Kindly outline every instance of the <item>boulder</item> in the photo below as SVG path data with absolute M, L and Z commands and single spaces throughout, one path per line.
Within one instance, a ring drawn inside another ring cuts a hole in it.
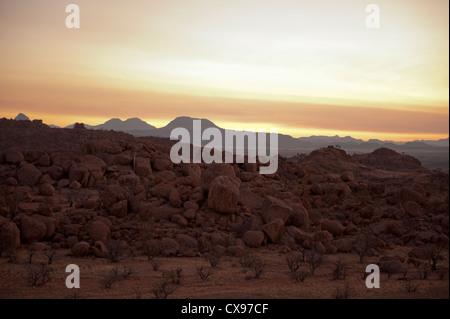
M 284 223 L 282 219 L 278 218 L 262 226 L 262 230 L 273 243 L 277 242 L 280 238 L 283 232 L 284 228 Z
M 354 182 L 355 180 L 353 173 L 350 171 L 346 171 L 342 173 L 341 176 L 342 181 L 347 182 Z
M 175 256 L 177 253 L 179 249 L 179 247 L 178 243 L 174 239 L 168 238 L 162 238 L 161 243 L 161 254 L 164 256 Z
M 99 258 L 106 258 L 108 255 L 108 250 L 104 242 L 100 241 L 96 241 L 93 247 L 91 247 L 92 254 L 96 257 Z
M 198 251 L 198 243 L 197 239 L 189 235 L 183 234 L 178 234 L 174 237 L 176 238 L 176 242 L 178 243 L 179 247 L 186 249 L 189 249 L 194 251 Z
M 47 232 L 46 226 L 43 222 L 36 219 L 28 216 L 24 214 L 21 214 L 20 217 L 21 239 L 23 243 L 28 244 L 39 241 L 45 237 Z
M 22 163 L 17 171 L 17 176 L 20 183 L 25 185 L 32 186 L 36 184 L 39 180 L 42 174 L 40 170 L 39 170 L 32 164 L 31 164 L 23 162 Z
M 173 170 L 173 164 L 169 156 L 164 154 L 162 154 L 155 157 L 152 164 L 155 171 Z
M 328 245 L 332 243 L 333 239 L 332 235 L 327 231 L 326 230 L 322 230 L 315 233 L 314 232 L 313 238 L 316 242 L 318 241 L 324 244 L 324 245 Z
M 262 207 L 262 216 L 265 223 L 268 223 L 278 218 L 282 219 L 285 224 L 290 217 L 293 211 L 294 210 L 283 201 L 271 196 L 267 196 L 264 201 Z
M 140 176 L 147 177 L 152 174 L 152 169 L 150 165 L 150 159 L 146 158 L 138 157 L 136 157 L 135 162 L 135 171 L 136 175 Z
M 257 248 L 261 246 L 264 241 L 264 233 L 261 231 L 256 231 L 248 230 L 250 231 L 246 231 L 243 237 L 243 240 L 246 245 L 251 248 Z
M 150 207 L 147 209 L 147 213 L 151 216 L 155 217 L 155 220 L 158 221 L 161 219 L 171 220 L 172 216 L 183 213 L 183 208 L 175 208 L 168 204 L 164 204 L 164 205 L 154 207 Z
M 114 216 L 121 218 L 126 216 L 128 211 L 128 201 L 125 199 L 111 205 L 108 209 L 109 213 Z
M 188 223 L 185 217 L 179 214 L 175 214 L 177 215 L 173 215 L 171 219 L 172 222 L 183 228 L 188 226 Z
M 344 233 L 345 227 L 339 222 L 335 220 L 323 219 L 321 225 L 322 230 L 325 230 L 336 236 L 338 236 Z
M 8 177 L 5 181 L 5 183 L 9 186 L 15 186 L 19 183 L 18 182 L 14 177 Z
M 239 189 L 240 181 L 237 177 L 223 176 L 219 176 L 210 184 L 210 188 L 208 198 L 208 207 L 213 210 L 220 213 L 228 214 L 235 213 L 239 199 Z
M 22 161 L 24 160 L 24 158 L 23 154 L 19 149 L 15 148 L 11 148 L 5 151 L 5 161 L 10 164 L 17 165 Z
M 51 160 L 49 155 L 45 153 L 41 155 L 37 161 L 37 165 L 40 166 L 46 167 L 50 166 Z
M 322 191 L 322 187 L 317 183 L 315 182 L 311 184 L 310 189 L 311 193 L 314 195 L 322 195 L 323 189 Z
M 101 159 L 93 155 L 86 155 L 80 158 L 80 162 L 72 164 L 69 171 L 69 179 L 71 182 L 76 181 L 80 182 L 83 187 L 90 187 L 94 185 L 96 181 L 101 179 L 105 173 L 106 167 L 106 163 Z
M 205 189 L 208 189 L 211 183 L 219 176 L 223 176 L 236 177 L 236 175 L 233 166 L 229 164 L 225 163 L 213 163 L 208 165 L 207 169 L 203 170 L 201 177 L 202 184 Z
M 294 226 L 287 226 L 286 229 L 287 233 L 295 240 L 295 242 L 302 245 L 304 242 L 309 241 L 307 242 L 312 242 L 313 238 L 313 236 L 301 230 Z
M 40 215 L 34 214 L 36 215 L 32 215 L 32 218 L 45 224 L 46 230 L 46 232 L 44 236 L 44 239 L 50 239 L 54 236 L 58 222 L 57 218 L 46 216 Z
M 241 189 L 240 190 L 239 202 L 244 205 L 247 209 L 251 210 L 256 209 L 260 209 L 262 208 L 262 204 L 264 200 L 262 197 L 254 193 L 250 188 L 246 187 Z
M 8 221 L 1 224 L 0 225 L 0 232 L 1 238 L 0 242 L 1 244 L 0 251 L 6 251 L 11 249 L 15 249 L 19 248 L 20 244 L 20 232 L 18 228 L 14 222 L 13 222 Z
M 54 165 L 51 165 L 46 171 L 46 172 L 53 180 L 58 181 L 62 179 L 64 175 L 64 172 L 62 168 L 58 166 Z
M 76 257 L 83 257 L 89 255 L 90 246 L 89 243 L 82 241 L 83 242 L 79 242 L 72 246 L 71 250 L 72 254 Z
M 91 240 L 95 242 L 100 241 L 104 243 L 105 242 L 109 241 L 111 238 L 111 231 L 109 227 L 104 223 L 101 221 L 94 221 L 89 225 L 88 229 L 88 233 Z
M 290 224 L 291 224 L 303 230 L 308 231 L 309 229 L 310 224 L 309 217 L 308 213 L 306 209 L 302 204 L 298 203 L 294 203 L 290 204 L 290 206 L 293 210 L 292 212 Z
M 40 186 L 40 194 L 46 196 L 54 196 L 55 192 L 55 191 L 54 187 L 50 184 L 49 183 L 45 183 Z
M 379 265 L 380 269 L 381 272 L 390 273 L 392 274 L 397 273 L 401 273 L 403 272 L 405 267 L 404 266 L 399 260 L 395 259 L 390 259 L 392 260 L 388 260 L 380 261 Z

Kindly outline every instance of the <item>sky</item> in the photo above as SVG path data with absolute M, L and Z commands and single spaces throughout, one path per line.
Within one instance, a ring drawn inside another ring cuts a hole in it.
M 449 0 L 220 0 L 133 0 L 127 1 L 71 0 L 80 7 L 80 29 L 67 29 L 65 23 L 67 2 L 58 0 L 7 0 L 0 3 L 0 117 L 14 118 L 20 111 L 34 119 L 43 119 L 44 123 L 65 126 L 79 121 L 95 126 L 111 118 L 126 118 L 138 117 L 157 127 L 163 126 L 177 116 L 189 116 L 208 119 L 225 128 L 277 128 L 279 132 L 294 136 L 329 135 L 351 136 L 364 139 L 376 138 L 399 141 L 448 138 L 449 132 Z M 380 28 L 371 29 L 366 26 L 366 7 L 373 2 L 380 7 Z

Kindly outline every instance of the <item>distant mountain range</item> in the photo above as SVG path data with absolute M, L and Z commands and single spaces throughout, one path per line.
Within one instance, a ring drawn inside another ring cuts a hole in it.
M 331 145 L 341 148 L 349 153 L 357 154 L 369 152 L 379 148 L 384 147 L 416 157 L 427 167 L 427 161 L 436 162 L 435 154 L 438 154 L 438 167 L 448 170 L 448 166 L 449 158 L 448 154 L 449 146 L 449 138 L 437 140 L 416 140 L 408 142 L 404 142 L 384 141 L 376 139 L 372 139 L 365 141 L 348 136 L 344 137 L 337 136 L 315 136 L 295 138 L 289 135 L 279 134 L 279 153 L 285 156 L 290 156 L 304 152 L 308 153 L 313 150 Z M 124 121 L 117 118 L 111 119 L 102 124 L 93 126 L 92 125 L 84 124 L 87 129 L 121 131 L 139 137 L 143 137 L 148 136 L 169 138 L 171 131 L 175 128 L 181 127 L 185 128 L 192 134 L 192 127 L 194 118 L 186 116 L 182 116 L 176 118 L 165 126 L 160 128 L 153 126 L 138 118 L 131 118 Z M 202 131 L 207 128 L 212 127 L 220 129 L 223 135 L 225 130 L 219 127 L 207 119 L 201 119 L 201 125 Z M 30 120 L 26 115 L 20 113 L 15 120 Z M 73 128 L 73 124 L 64 128 Z M 52 124 L 51 127 L 57 127 Z

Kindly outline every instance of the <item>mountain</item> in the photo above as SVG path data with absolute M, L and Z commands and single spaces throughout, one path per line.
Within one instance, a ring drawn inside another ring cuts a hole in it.
M 193 125 L 193 120 L 200 120 L 201 127 L 202 131 L 207 128 L 217 128 L 223 131 L 225 131 L 214 124 L 214 123 L 209 120 L 205 119 L 193 118 L 186 116 L 182 116 L 176 118 L 169 123 L 165 126 L 157 129 L 151 132 L 149 132 L 151 136 L 160 137 L 169 137 L 173 129 L 181 127 L 187 129 L 192 137 Z
M 412 142 L 420 142 L 425 143 L 429 145 L 441 147 L 449 147 L 449 138 L 445 138 L 447 139 L 432 140 L 416 140 Z
M 100 125 L 93 126 L 86 124 L 83 125 L 88 129 L 101 130 L 110 130 L 119 131 L 131 134 L 137 136 L 143 136 L 148 135 L 147 132 L 148 131 L 156 129 L 156 127 L 149 124 L 142 120 L 138 118 L 131 118 L 124 121 L 117 118 L 113 118 Z M 74 124 L 65 127 L 68 128 L 73 128 Z
M 384 141 L 377 139 L 371 139 L 367 141 L 356 139 L 350 136 L 341 137 L 337 135 L 333 136 L 313 136 L 296 138 L 279 132 L 278 137 L 279 153 L 284 156 L 294 156 L 298 154 L 304 153 L 308 154 L 314 150 L 329 146 L 334 146 L 346 151 L 350 155 L 368 153 L 380 148 L 388 148 L 400 153 L 408 154 L 419 159 L 424 167 L 433 169 L 437 168 L 448 171 L 449 161 L 449 138 L 435 141 L 425 140 L 417 140 L 409 142 L 397 142 L 388 140 Z M 184 116 L 179 116 L 163 127 L 157 128 L 137 118 L 131 118 L 124 121 L 117 118 L 111 119 L 102 124 L 94 126 L 84 124 L 86 128 L 97 130 L 108 130 L 121 131 L 139 137 L 148 137 L 169 138 L 173 129 L 181 127 L 187 129 L 192 137 L 193 125 L 193 120 L 201 120 L 201 127 L 202 131 L 207 128 L 218 128 L 221 132 L 223 137 L 225 129 L 219 127 L 211 121 L 207 119 L 201 119 Z M 209 141 L 202 141 L 204 146 Z M 65 128 L 72 128 L 72 125 Z
M 15 118 L 16 121 L 22 120 L 26 120 L 30 121 L 30 120 L 25 114 L 21 113 L 19 113 Z

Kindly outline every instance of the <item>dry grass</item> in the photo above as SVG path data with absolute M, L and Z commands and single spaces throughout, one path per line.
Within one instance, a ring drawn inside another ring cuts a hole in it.
M 449 298 L 449 281 L 440 279 L 440 271 L 430 272 L 426 280 L 412 280 L 409 292 L 404 281 L 394 276 L 388 281 L 387 274 L 381 274 L 381 289 L 367 289 L 362 275 L 367 263 L 377 263 L 377 257 L 368 257 L 364 264 L 359 264 L 359 257 L 355 254 L 343 254 L 329 255 L 315 271 L 313 276 L 308 276 L 302 281 L 293 280 L 291 273 L 286 265 L 286 255 L 272 250 L 262 248 L 255 251 L 255 256 L 265 264 L 263 275 L 256 280 L 246 280 L 238 256 L 223 260 L 217 267 L 207 267 L 211 274 L 206 282 L 200 279 L 196 268 L 204 262 L 204 258 L 160 258 L 163 266 L 157 271 L 152 270 L 146 256 L 137 257 L 133 260 L 128 259 L 115 265 L 110 263 L 107 259 L 85 258 L 75 258 L 68 256 L 68 250 L 58 250 L 52 262 L 52 280 L 41 287 L 30 287 L 26 281 L 27 251 L 18 250 L 17 264 L 10 264 L 6 256 L 0 258 L 0 298 L 156 298 L 153 291 L 161 282 L 164 272 L 169 273 L 182 266 L 182 280 L 167 298 L 263 298 L 276 299 L 280 298 L 293 299 L 330 299 L 346 297 L 344 288 L 348 285 L 349 293 L 348 298 Z M 133 269 L 134 274 L 126 280 L 117 281 L 108 289 L 104 289 L 98 281 L 113 268 L 124 269 Z M 65 282 L 66 276 L 65 267 L 72 262 L 80 267 L 81 281 L 81 289 L 66 289 Z M 346 280 L 334 281 L 329 278 L 339 261 L 346 263 Z M 47 262 L 47 256 L 37 253 L 33 258 L 33 263 Z M 409 265 L 410 271 L 407 277 L 413 277 L 418 274 L 414 265 Z M 446 251 L 445 260 L 438 264 L 438 270 L 447 266 L 448 255 Z M 406 254 L 407 248 L 401 248 L 397 251 L 391 251 L 392 254 Z M 299 269 L 306 270 L 309 266 L 307 262 L 302 262 Z M 341 295 L 336 296 L 336 287 L 340 288 Z M 247 272 L 253 272 L 249 266 Z

